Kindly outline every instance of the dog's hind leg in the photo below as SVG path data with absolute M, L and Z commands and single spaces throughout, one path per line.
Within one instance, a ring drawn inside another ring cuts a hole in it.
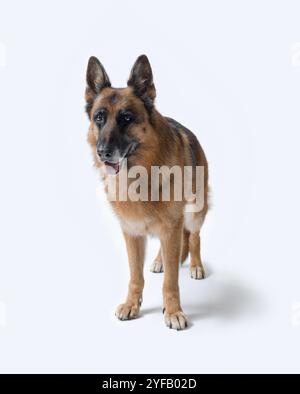
M 162 273 L 164 271 L 163 268 L 163 263 L 161 249 L 160 247 L 158 254 L 153 263 L 151 266 L 150 271 L 154 273 Z
M 200 232 L 190 233 L 189 243 L 190 247 L 191 262 L 190 263 L 190 270 L 191 278 L 199 280 L 205 278 L 205 271 L 202 263 L 201 256 L 201 247 Z
M 185 227 L 190 231 L 189 240 L 189 249 L 191 261 L 190 262 L 190 270 L 191 278 L 199 280 L 205 278 L 205 271 L 202 263 L 201 256 L 201 248 L 200 231 L 205 218 L 206 212 L 202 212 L 198 213 L 185 213 Z
M 181 253 L 181 260 L 180 260 L 182 264 L 185 262 L 189 254 L 189 241 L 190 233 L 188 230 L 184 229 L 183 233 L 183 237 Z M 160 248 L 156 258 L 151 266 L 150 271 L 154 273 L 161 273 L 164 271 L 163 266 L 163 261 L 162 257 L 161 248 Z

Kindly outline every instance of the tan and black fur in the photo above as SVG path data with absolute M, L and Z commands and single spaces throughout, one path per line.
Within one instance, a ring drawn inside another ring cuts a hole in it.
M 88 141 L 91 145 L 96 167 L 100 169 L 107 165 L 115 165 L 115 160 L 127 156 L 128 166 L 143 165 L 150 174 L 151 166 L 204 166 L 204 205 L 200 213 L 185 213 L 186 201 L 179 202 L 172 200 L 168 202 L 116 201 L 111 203 L 121 225 L 127 248 L 130 271 L 130 279 L 127 300 L 117 308 L 116 316 L 122 321 L 138 317 L 141 304 L 144 284 L 143 270 L 145 254 L 146 235 L 154 235 L 160 239 L 161 247 L 151 269 L 154 272 L 164 272 L 163 299 L 165 321 L 168 327 L 179 330 L 184 329 L 187 325 L 187 319 L 182 310 L 179 293 L 178 278 L 179 265 L 185 261 L 190 253 L 190 267 L 191 277 L 195 279 L 204 279 L 204 270 L 200 255 L 200 230 L 208 210 L 208 167 L 205 155 L 194 134 L 174 120 L 162 116 L 156 109 L 154 105 L 156 94 L 151 67 L 147 57 L 143 55 L 136 62 L 131 72 L 127 87 L 120 89 L 112 88 L 108 77 L 101 63 L 94 57 L 90 58 L 87 73 L 87 86 L 86 93 L 87 111 L 91 122 L 88 134 Z M 118 182 L 119 172 L 116 176 Z

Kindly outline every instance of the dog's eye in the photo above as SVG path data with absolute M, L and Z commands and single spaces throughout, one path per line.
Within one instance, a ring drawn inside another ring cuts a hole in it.
M 95 122 L 99 124 L 100 124 L 104 123 L 106 119 L 106 115 L 105 112 L 101 111 L 102 112 L 97 113 L 95 117 Z
M 127 114 L 128 115 L 124 115 L 124 120 L 127 122 L 131 122 L 132 118 L 131 115 Z
M 132 122 L 133 120 L 133 115 L 130 113 L 125 113 L 121 115 L 120 119 L 122 123 L 128 124 Z
M 105 118 L 104 114 L 99 114 L 95 117 L 97 118 L 95 119 L 97 123 L 102 123 L 105 119 Z

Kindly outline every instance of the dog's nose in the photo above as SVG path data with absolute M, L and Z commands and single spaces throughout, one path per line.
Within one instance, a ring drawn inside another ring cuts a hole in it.
M 111 158 L 112 160 L 113 154 L 112 150 L 108 149 L 104 149 L 101 148 L 97 149 L 97 153 L 102 161 L 109 161 Z

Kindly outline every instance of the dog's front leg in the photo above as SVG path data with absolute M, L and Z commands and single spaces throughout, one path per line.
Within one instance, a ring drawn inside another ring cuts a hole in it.
M 128 320 L 136 318 L 138 315 L 142 300 L 142 296 L 144 285 L 143 269 L 144 265 L 145 251 L 145 247 L 146 241 L 145 237 L 134 237 L 124 232 L 128 256 L 130 271 L 130 278 L 128 294 L 126 302 L 118 307 L 116 312 L 116 316 L 121 320 Z
M 181 253 L 181 248 L 183 225 L 181 220 L 172 226 L 172 231 L 167 228 L 162 229 L 160 240 L 161 240 L 162 253 L 164 265 L 164 283 L 163 287 L 164 309 L 164 313 L 166 325 L 170 328 L 178 330 L 184 330 L 187 326 L 187 320 L 181 308 L 180 299 L 178 279 L 179 273 L 179 265 Z

